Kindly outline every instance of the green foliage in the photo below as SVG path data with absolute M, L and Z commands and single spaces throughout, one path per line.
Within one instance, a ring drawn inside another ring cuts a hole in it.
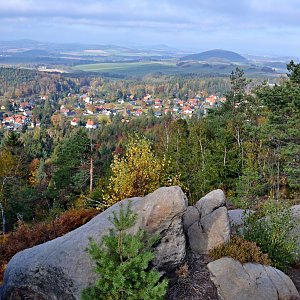
M 288 264 L 294 263 L 297 257 L 299 249 L 299 246 L 297 242 L 297 238 L 290 234 L 296 226 L 296 224 L 292 216 L 291 210 L 283 205 L 272 200 L 268 200 L 264 205 L 263 209 L 259 212 L 246 217 L 244 224 L 244 238 L 257 244 L 260 248 L 262 252 L 267 254 L 272 261 L 275 267 L 282 269 L 286 268 Z
M 300 64 L 295 64 L 295 63 L 292 59 L 288 65 L 287 64 L 287 69 L 290 73 L 289 72 L 288 76 L 291 80 L 300 84 Z
M 75 193 L 80 194 L 81 191 L 84 190 L 84 186 L 89 176 L 85 176 L 87 172 L 84 168 L 84 164 L 86 164 L 88 160 L 90 154 L 89 147 L 89 140 L 88 136 L 87 131 L 83 129 L 79 129 L 71 134 L 63 143 L 56 147 L 53 157 L 56 168 L 53 174 L 52 178 L 54 190 L 55 191 L 60 193 L 61 200 L 67 202 L 71 202 L 66 198 L 61 195 Z
M 158 271 L 149 268 L 149 263 L 155 258 L 151 247 L 157 240 L 157 238 L 148 238 L 143 230 L 139 230 L 134 234 L 128 234 L 126 231 L 134 225 L 136 220 L 136 216 L 131 210 L 129 204 L 125 209 L 122 205 L 118 214 L 113 211 L 113 216 L 110 220 L 116 228 L 111 231 L 109 235 L 104 236 L 101 243 L 99 244 L 91 240 L 88 250 L 91 257 L 96 262 L 95 272 L 100 275 L 94 286 L 89 287 L 83 291 L 82 300 L 104 299 L 113 300 L 125 299 L 138 300 L 143 299 L 147 300 L 164 299 L 168 283 L 166 279 L 160 281 L 160 275 Z
M 227 256 L 231 257 L 234 259 L 238 260 L 242 263 L 252 262 L 267 265 L 271 265 L 271 260 L 269 259 L 267 254 L 262 253 L 262 252 L 255 242 L 251 242 L 237 236 L 232 236 L 230 241 L 211 250 L 209 254 L 214 260 Z

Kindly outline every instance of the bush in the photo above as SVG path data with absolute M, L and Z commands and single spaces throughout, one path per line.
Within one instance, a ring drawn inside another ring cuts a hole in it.
M 123 157 L 119 157 L 118 155 L 114 155 L 113 162 L 111 165 L 112 176 L 110 177 L 107 191 L 103 197 L 107 204 L 111 205 L 123 199 L 138 196 L 143 196 L 155 190 L 161 186 L 179 185 L 179 176 L 175 175 L 170 172 L 170 163 L 164 159 L 156 156 L 149 141 L 145 139 L 131 137 L 127 146 L 126 151 Z
M 0 242 L 0 283 L 3 279 L 3 275 L 6 265 L 9 261 L 16 253 L 26 249 L 48 241 L 63 235 L 70 231 L 75 229 L 86 223 L 96 215 L 98 211 L 94 209 L 81 209 L 77 210 L 73 209 L 65 212 L 52 222 L 48 223 L 39 223 L 32 226 L 23 224 L 14 232 L 12 232 L 1 237 Z
M 139 299 L 149 300 L 164 299 L 166 292 L 168 283 L 166 279 L 160 281 L 160 275 L 158 271 L 149 268 L 150 261 L 154 259 L 154 254 L 150 247 L 157 241 L 156 237 L 151 239 L 147 238 L 144 231 L 140 230 L 134 234 L 129 234 L 125 231 L 132 227 L 136 220 L 136 215 L 132 213 L 129 205 L 125 210 L 122 206 L 118 215 L 114 213 L 110 220 L 115 227 L 115 230 L 111 230 L 110 234 L 103 237 L 102 241 L 99 245 L 95 241 L 91 241 L 88 250 L 91 257 L 96 262 L 95 272 L 101 276 L 96 282 L 94 286 L 89 287 L 83 291 L 82 300 L 105 299 L 117 300 L 120 299 L 141 300 Z
M 248 241 L 242 238 L 237 236 L 233 236 L 230 241 L 211 250 L 209 254 L 215 260 L 226 256 L 230 256 L 234 259 L 238 260 L 242 263 L 250 262 L 263 264 L 266 265 L 271 265 L 271 261 L 267 254 L 262 253 L 262 252 L 255 242 Z
M 293 219 L 291 210 L 283 205 L 269 199 L 264 205 L 261 212 L 252 214 L 244 219 L 244 238 L 250 241 L 256 242 L 259 246 L 263 253 L 267 253 L 269 257 L 272 261 L 275 267 L 281 269 L 285 269 L 286 266 L 295 262 L 297 258 L 299 244 L 298 246 L 297 239 L 291 233 L 296 226 L 295 222 Z

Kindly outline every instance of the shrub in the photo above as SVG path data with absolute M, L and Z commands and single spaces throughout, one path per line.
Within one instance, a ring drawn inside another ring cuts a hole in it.
M 49 223 L 39 223 L 32 226 L 21 224 L 16 231 L 5 235 L 0 240 L 0 283 L 3 279 L 3 274 L 6 265 L 12 257 L 18 252 L 53 239 L 63 235 L 70 231 L 75 229 L 86 223 L 96 215 L 98 211 L 94 209 L 81 209 L 77 210 L 73 209 L 65 212 L 56 219 Z
M 244 238 L 250 241 L 256 242 L 259 246 L 263 253 L 267 253 L 272 262 L 276 268 L 283 269 L 289 264 L 294 263 L 297 258 L 298 247 L 297 238 L 290 234 L 297 225 L 293 219 L 291 210 L 283 205 L 269 199 L 264 205 L 261 212 L 252 214 L 244 219 Z
M 271 265 L 271 260 L 269 259 L 267 254 L 262 253 L 262 252 L 255 242 L 248 241 L 242 238 L 237 236 L 233 236 L 230 241 L 211 250 L 209 254 L 213 259 L 218 259 L 222 257 L 229 256 L 234 259 L 238 260 L 242 263 L 250 262 L 263 264 L 266 265 Z
M 123 157 L 119 157 L 118 155 L 114 155 L 113 162 L 111 165 L 112 176 L 110 177 L 107 191 L 103 197 L 106 202 L 111 205 L 123 199 L 138 196 L 143 196 L 153 191 L 161 186 L 179 185 L 179 176 L 170 173 L 170 162 L 155 155 L 148 140 L 140 138 L 135 138 L 131 137 Z
M 101 276 L 94 285 L 84 290 L 82 296 L 83 300 L 103 299 L 119 300 L 117 299 L 141 300 L 139 299 L 150 300 L 163 299 L 166 292 L 168 283 L 166 279 L 160 281 L 161 276 L 158 271 L 149 268 L 149 262 L 154 259 L 154 254 L 151 248 L 158 238 L 148 238 L 143 230 L 139 230 L 134 234 L 129 234 L 125 232 L 135 224 L 136 215 L 132 213 L 129 205 L 125 210 L 122 206 L 118 215 L 114 213 L 110 220 L 115 227 L 115 230 L 111 230 L 110 234 L 103 237 L 102 242 L 99 244 L 91 240 L 88 250 L 91 257 L 96 263 L 95 272 Z

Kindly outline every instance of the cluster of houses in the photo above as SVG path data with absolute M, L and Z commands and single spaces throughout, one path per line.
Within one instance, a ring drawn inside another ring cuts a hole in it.
M 12 102 L 10 110 L 7 106 L 3 105 L 0 106 L 0 127 L 9 130 L 20 130 L 26 126 L 32 128 L 36 126 L 40 126 L 40 122 L 34 122 L 33 117 L 33 113 L 32 111 L 34 107 L 34 100 L 19 102 Z
M 157 117 L 169 114 L 175 119 L 182 118 L 189 118 L 196 113 L 201 116 L 205 116 L 208 110 L 217 106 L 226 100 L 226 98 L 221 98 L 215 95 L 205 97 L 202 95 L 189 99 L 185 100 L 175 98 L 173 99 L 161 99 L 148 94 L 141 99 L 135 99 L 131 96 L 126 99 L 119 99 L 115 102 L 110 102 L 103 99 L 94 99 L 87 95 L 68 95 L 78 100 L 71 102 L 66 98 L 64 102 L 54 114 L 64 116 L 68 121 L 71 126 L 84 126 L 89 129 L 95 129 L 100 118 L 110 118 L 118 114 L 122 120 L 127 121 L 133 118 L 139 117 L 143 115 L 152 114 Z M 40 126 L 40 122 L 33 119 L 32 111 L 35 105 L 34 99 L 29 101 L 23 101 L 17 104 L 14 102 L 13 112 L 8 113 L 5 106 L 0 106 L 0 127 L 10 130 L 19 130 L 25 126 L 29 128 Z M 47 96 L 40 96 L 41 101 L 47 100 Z

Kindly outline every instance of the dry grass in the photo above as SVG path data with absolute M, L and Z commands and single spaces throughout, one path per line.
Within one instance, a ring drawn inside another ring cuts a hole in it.
M 217 247 L 211 250 L 209 254 L 214 260 L 227 256 L 231 257 L 234 259 L 238 260 L 242 263 L 251 262 L 267 265 L 271 265 L 272 263 L 267 254 L 262 253 L 260 249 L 256 244 L 256 243 L 245 240 L 242 238 L 237 236 L 233 236 L 228 243 Z
M 30 226 L 23 224 L 19 226 L 17 230 L 1 237 L 0 242 L 0 284 L 2 281 L 5 268 L 10 259 L 17 253 L 23 250 L 51 240 L 63 235 L 77 228 L 86 223 L 99 213 L 96 209 L 74 209 L 65 212 L 52 222 L 48 223 L 40 223 Z

